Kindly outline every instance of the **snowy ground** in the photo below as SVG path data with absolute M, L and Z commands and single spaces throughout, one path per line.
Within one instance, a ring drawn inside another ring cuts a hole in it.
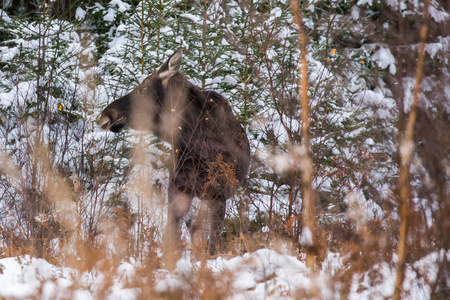
M 80 272 L 71 268 L 54 266 L 43 259 L 38 259 L 27 256 L 0 259 L 0 298 L 26 299 L 31 298 L 48 299 L 135 299 L 141 296 L 142 288 L 148 280 L 139 276 L 135 266 L 127 262 L 121 263 L 113 272 L 106 274 L 99 262 L 97 267 L 88 272 Z M 261 249 L 253 253 L 228 259 L 221 257 L 206 262 L 206 271 L 218 289 L 226 287 L 228 299 L 292 299 L 309 292 L 312 282 L 309 270 L 304 263 L 293 256 L 278 253 L 273 250 Z M 153 294 L 168 295 L 177 291 L 189 298 L 193 295 L 190 291 L 201 274 L 201 263 L 192 261 L 188 256 L 179 260 L 175 270 L 171 272 L 162 269 L 155 271 Z M 370 284 L 369 276 L 363 273 L 358 276 L 354 276 L 348 299 L 383 299 L 392 295 L 395 281 L 395 264 L 384 263 L 373 267 L 378 269 L 383 279 Z M 439 254 L 432 253 L 408 268 L 404 287 L 410 299 L 430 299 L 430 289 L 426 281 L 433 282 L 436 278 L 436 262 Z M 339 288 L 331 279 L 337 269 L 343 268 L 341 260 L 338 255 L 330 253 L 322 265 L 322 271 L 317 276 L 314 283 L 319 288 L 322 299 L 340 299 Z M 419 268 L 424 276 L 417 279 L 416 272 Z

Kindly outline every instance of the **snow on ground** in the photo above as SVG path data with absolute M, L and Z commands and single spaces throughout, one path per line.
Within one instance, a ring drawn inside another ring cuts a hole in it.
M 138 278 L 137 266 L 123 261 L 113 272 L 107 268 L 102 268 L 101 263 L 90 271 L 80 272 L 71 268 L 55 266 L 42 259 L 23 256 L 0 259 L 0 298 L 28 299 L 34 297 L 41 299 L 138 299 L 142 291 L 137 282 L 142 286 L 151 281 L 144 278 Z M 267 249 L 261 249 L 253 253 L 231 258 L 219 257 L 213 260 L 208 260 L 204 265 L 217 286 L 229 286 L 228 299 L 293 299 L 298 291 L 308 292 L 313 282 L 309 271 L 305 264 L 295 257 Z M 202 267 L 202 263 L 193 261 L 191 256 L 185 254 L 177 263 L 174 271 L 156 270 L 154 289 L 155 294 L 170 294 L 177 290 L 189 295 L 189 290 L 194 286 Z M 395 264 L 384 263 L 373 267 L 381 269 L 382 280 L 370 284 L 367 274 L 354 275 L 348 299 L 383 299 L 392 295 L 395 278 Z M 407 299 L 430 299 L 430 290 L 425 281 L 433 282 L 437 275 L 436 261 L 442 258 L 443 253 L 433 253 L 407 268 L 404 288 L 411 296 Z M 339 286 L 330 279 L 339 268 L 343 267 L 338 254 L 330 253 L 322 265 L 322 270 L 314 280 L 322 299 L 339 299 Z M 425 278 L 417 278 L 413 270 L 421 269 L 426 274 Z

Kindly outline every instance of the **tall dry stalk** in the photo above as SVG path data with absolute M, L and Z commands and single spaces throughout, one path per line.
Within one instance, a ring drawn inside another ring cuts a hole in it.
M 202 35 L 202 52 L 204 56 L 205 58 L 206 56 L 206 48 L 207 28 L 207 7 L 208 3 L 207 0 L 204 0 L 203 5 L 203 16 Z M 206 63 L 204 59 L 202 61 L 202 90 L 205 90 L 205 79 L 204 75 L 206 71 Z
M 291 8 L 296 25 L 299 32 L 299 47 L 301 51 L 299 66 L 300 75 L 298 80 L 300 96 L 300 104 L 302 108 L 301 117 L 302 126 L 301 133 L 304 150 L 302 154 L 303 158 L 300 160 L 302 173 L 302 205 L 303 231 L 308 230 L 311 232 L 311 239 L 307 248 L 306 257 L 306 263 L 309 269 L 314 273 L 315 263 L 315 253 L 314 249 L 316 244 L 314 235 L 316 222 L 315 193 L 312 185 L 313 173 L 312 154 L 311 156 L 309 134 L 310 126 L 309 113 L 308 82 L 306 48 L 307 39 L 305 30 L 300 18 L 300 13 L 298 9 L 298 4 L 297 0 L 290 0 Z
M 398 261 L 395 288 L 394 292 L 393 299 L 397 300 L 401 298 L 401 294 L 402 286 L 405 274 L 405 265 L 407 252 L 407 238 L 409 221 L 410 199 L 410 190 L 409 177 L 413 146 L 413 142 L 414 128 L 417 116 L 417 109 L 418 97 L 420 90 L 420 86 L 423 70 L 423 64 L 425 51 L 425 45 L 428 29 L 427 23 L 429 16 L 429 0 L 425 1 L 425 11 L 424 22 L 421 29 L 421 40 L 419 50 L 418 63 L 415 78 L 415 84 L 413 94 L 413 99 L 409 116 L 405 130 L 404 136 L 399 145 L 400 162 L 399 181 L 399 194 L 400 216 L 399 243 L 397 253 L 398 257 Z

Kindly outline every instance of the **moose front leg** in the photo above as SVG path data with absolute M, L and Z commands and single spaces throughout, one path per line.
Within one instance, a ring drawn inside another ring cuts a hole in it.
M 164 244 L 164 253 L 166 257 L 166 263 L 175 264 L 180 248 L 181 244 L 181 231 L 182 223 L 189 210 L 193 200 L 193 197 L 176 189 L 172 184 L 169 188 L 168 218 L 163 240 Z M 167 261 L 168 258 L 171 262 Z
M 226 200 L 212 200 L 210 204 L 211 229 L 211 233 L 209 239 L 210 255 L 214 255 L 219 253 L 219 251 L 223 251 L 223 243 L 221 243 L 221 235 L 223 227 L 223 222 L 225 217 L 226 211 Z
M 193 245 L 193 249 L 196 255 L 204 255 L 208 245 L 210 255 L 216 254 L 221 250 L 220 237 L 223 225 L 223 221 L 225 216 L 225 202 L 216 200 L 203 200 L 200 205 L 197 216 L 190 229 L 191 239 Z

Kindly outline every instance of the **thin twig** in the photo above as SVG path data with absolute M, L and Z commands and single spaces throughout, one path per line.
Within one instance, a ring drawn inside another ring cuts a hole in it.
M 430 0 L 425 1 L 425 16 L 421 31 L 421 39 L 419 51 L 418 63 L 415 78 L 415 85 L 413 93 L 413 99 L 404 137 L 401 141 L 399 148 L 400 159 L 399 188 L 400 219 L 399 240 L 399 244 L 397 252 L 398 261 L 395 288 L 393 298 L 392 299 L 397 300 L 401 298 L 401 293 L 405 272 L 405 266 L 407 250 L 407 237 L 409 221 L 410 199 L 410 192 L 409 177 L 413 146 L 413 136 L 417 113 L 416 113 L 421 80 L 423 71 L 423 65 L 425 49 L 425 42 L 427 35 L 428 28 L 427 23 L 429 16 L 429 8 Z
M 309 112 L 308 85 L 307 62 L 307 52 L 306 47 L 307 39 L 305 30 L 300 18 L 300 14 L 298 8 L 298 4 L 297 0 L 291 0 L 291 8 L 295 22 L 298 27 L 300 37 L 299 40 L 299 47 L 301 51 L 299 63 L 299 67 L 300 73 L 299 80 L 300 104 L 302 108 L 301 117 L 302 124 L 301 129 L 303 148 L 301 163 L 302 177 L 302 207 L 303 227 L 309 229 L 311 233 L 311 244 L 307 246 L 306 255 L 306 263 L 309 269 L 314 273 L 315 265 L 315 252 L 314 250 L 316 245 L 314 232 L 315 232 L 316 219 L 315 202 L 315 193 L 312 186 L 313 172 L 312 156 L 310 149 L 310 144 L 309 131 L 310 127 Z

